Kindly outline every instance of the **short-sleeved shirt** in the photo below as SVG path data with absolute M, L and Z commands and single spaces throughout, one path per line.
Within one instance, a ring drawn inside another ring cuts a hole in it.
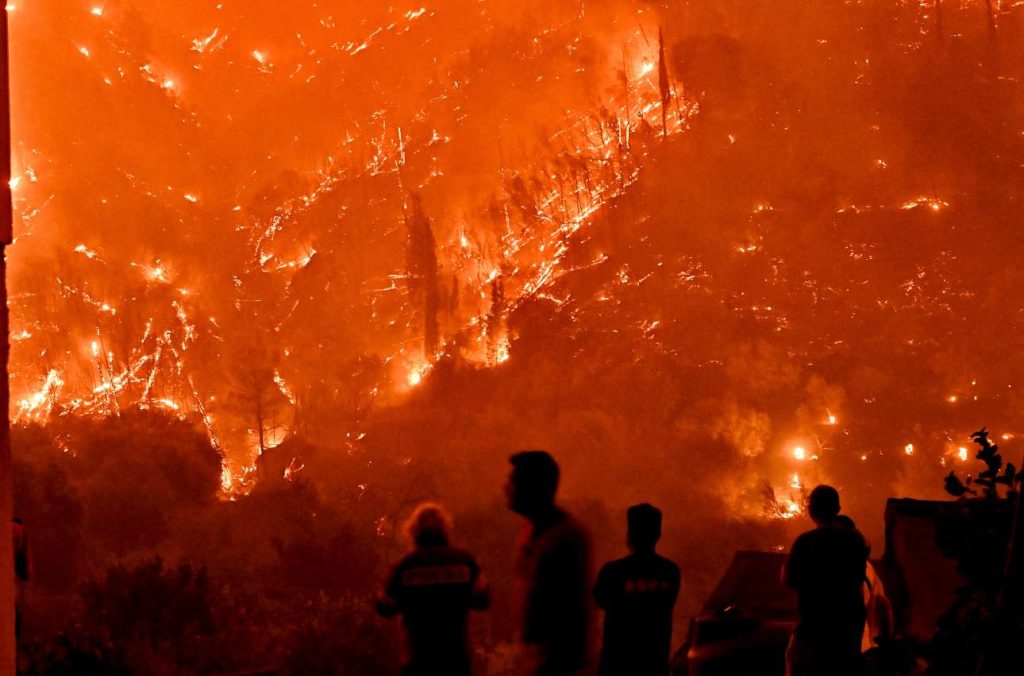
M 384 597 L 378 603 L 379 610 L 386 615 L 401 613 L 407 631 L 410 673 L 468 673 L 469 659 L 467 617 L 470 609 L 485 609 L 489 604 L 489 594 L 478 564 L 468 552 L 446 545 L 418 547 L 396 565 L 387 584 Z
M 863 589 L 866 572 L 868 548 L 862 535 L 856 529 L 840 526 L 824 526 L 800 535 L 793 544 L 786 566 L 786 584 L 798 591 L 799 620 L 795 635 L 806 644 L 854 641 L 858 654 L 866 616 Z
M 528 531 L 521 544 L 516 569 L 522 588 L 523 601 L 522 616 L 523 641 L 539 648 L 543 667 L 550 669 L 576 669 L 586 664 L 589 645 L 589 633 L 592 614 L 590 598 L 591 578 L 591 539 L 585 527 L 570 515 L 559 511 L 552 523 L 540 530 L 533 528 Z
M 645 554 L 636 554 L 606 564 L 599 573 L 593 594 L 599 606 L 605 610 L 603 641 L 599 672 L 600 676 L 663 676 L 668 673 L 671 645 L 673 611 L 680 587 L 680 570 L 673 562 L 652 552 Z

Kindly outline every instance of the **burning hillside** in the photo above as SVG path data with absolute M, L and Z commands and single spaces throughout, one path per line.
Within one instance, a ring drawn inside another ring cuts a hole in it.
M 563 273 L 568 240 L 608 202 L 635 181 L 653 143 L 684 128 L 695 107 L 664 70 L 655 11 L 616 3 L 531 14 L 531 7 L 448 3 L 441 7 L 284 7 L 276 3 L 139 9 L 85 3 L 76 10 L 27 1 L 12 11 L 19 99 L 15 185 L 22 216 L 15 288 L 15 394 L 17 420 L 45 420 L 56 413 L 114 414 L 136 404 L 201 417 L 236 468 L 300 428 L 302 402 L 337 397 L 338 382 L 351 379 L 354 362 L 373 357 L 375 373 L 362 397 L 384 399 L 419 384 L 441 353 L 491 365 L 508 358 L 507 314 L 524 298 L 540 295 Z
M 14 192 L 20 219 L 13 257 L 13 386 L 16 420 L 43 422 L 68 414 L 110 416 L 140 405 L 201 422 L 226 459 L 224 489 L 244 484 L 256 457 L 292 437 L 331 448 L 331 453 L 384 452 L 404 425 L 416 439 L 410 457 L 424 453 L 422 416 L 459 416 L 465 427 L 436 442 L 475 459 L 495 433 L 478 405 L 520 411 L 523 434 L 503 437 L 513 446 L 538 438 L 619 467 L 634 460 L 633 439 L 645 468 L 718 448 L 742 479 L 712 491 L 740 514 L 794 515 L 806 482 L 830 476 L 880 497 L 895 480 L 906 490 L 961 459 L 965 436 L 980 421 L 1007 430 L 1018 412 L 1020 364 L 1009 344 L 1019 334 L 1021 277 L 1017 268 L 1020 160 L 1018 7 L 970 3 L 840 1 L 780 9 L 764 3 L 516 2 L 410 4 L 152 3 L 144 10 L 117 2 L 12 2 L 16 139 Z M 535 395 L 535 408 L 590 411 L 556 420 L 508 399 Z M 588 428 L 583 452 L 549 427 Z M 428 387 L 440 368 L 464 374 L 452 388 Z M 287 476 L 308 464 L 294 454 L 282 462 Z M 495 384 L 482 396 L 464 378 Z

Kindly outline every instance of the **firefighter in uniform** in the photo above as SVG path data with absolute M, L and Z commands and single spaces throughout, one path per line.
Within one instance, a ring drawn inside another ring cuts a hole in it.
M 406 527 L 414 546 L 412 551 L 397 563 L 377 604 L 378 613 L 387 618 L 401 613 L 407 636 L 407 659 L 402 672 L 403 676 L 468 676 L 472 671 L 467 627 L 469 610 L 486 610 L 490 603 L 490 593 L 480 567 L 471 554 L 450 544 L 450 525 L 448 516 L 442 508 L 433 504 L 423 504 L 415 510 Z

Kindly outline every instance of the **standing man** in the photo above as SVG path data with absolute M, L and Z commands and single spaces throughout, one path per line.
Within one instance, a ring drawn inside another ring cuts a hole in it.
M 555 498 L 559 480 L 559 466 L 547 452 L 534 450 L 517 453 L 510 458 L 512 469 L 506 488 L 509 508 L 528 520 L 516 562 L 516 574 L 522 590 L 522 639 L 531 653 L 534 676 L 565 676 L 578 673 L 586 666 L 589 646 L 591 561 L 591 543 L 589 534 L 583 525 L 556 505 Z
M 672 630 L 672 615 L 680 585 L 680 572 L 677 564 L 655 553 L 655 547 L 661 535 L 662 513 L 655 507 L 646 503 L 630 507 L 627 512 L 627 545 L 631 552 L 629 556 L 606 564 L 599 573 L 594 593 L 598 606 L 605 611 L 604 638 L 599 671 L 599 676 L 666 676 L 669 670 Z
M 808 510 L 817 527 L 799 536 L 794 543 L 783 571 L 784 583 L 798 592 L 798 623 L 787 651 L 787 675 L 792 676 L 856 676 L 862 670 L 861 649 L 866 613 L 863 592 L 867 562 L 868 548 L 860 532 L 839 522 L 840 503 L 838 491 L 830 486 L 820 485 L 813 490 L 809 499 Z
M 426 503 L 416 508 L 405 528 L 415 548 L 395 566 L 384 593 L 377 603 L 378 612 L 385 617 L 401 614 L 406 628 L 408 655 L 402 676 L 469 676 L 471 669 L 467 624 L 469 610 L 485 610 L 490 605 L 490 594 L 479 565 L 469 553 L 450 545 L 450 521 L 445 511 L 438 505 Z

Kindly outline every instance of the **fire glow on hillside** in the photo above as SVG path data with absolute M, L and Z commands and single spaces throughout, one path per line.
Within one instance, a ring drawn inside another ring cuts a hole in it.
M 754 125 L 717 117 L 715 138 L 692 152 L 706 158 L 785 147 L 779 166 L 805 165 L 782 189 L 762 176 L 735 176 L 735 185 L 708 185 L 708 203 L 750 187 L 742 222 L 715 209 L 674 214 L 692 232 L 675 238 L 662 220 L 673 183 L 694 185 L 701 173 L 671 154 L 704 119 L 705 93 L 726 87 L 700 70 L 701 59 L 724 65 L 730 46 L 689 41 L 700 12 L 632 0 L 548 3 L 453 0 L 431 3 L 154 2 L 141 9 L 116 1 L 12 0 L 16 144 L 12 184 L 19 218 L 13 257 L 13 419 L 43 423 L 62 414 L 109 416 L 139 405 L 200 421 L 226 459 L 224 489 L 235 489 L 257 454 L 318 423 L 303 411 L 327 399 L 350 411 L 345 443 L 360 444 L 365 410 L 405 400 L 445 358 L 487 369 L 515 359 L 515 314 L 527 305 L 566 317 L 576 331 L 613 332 L 661 359 L 690 360 L 705 373 L 721 370 L 737 381 L 792 380 L 801 394 L 785 421 L 724 395 L 706 415 L 698 402 L 685 414 L 710 420 L 711 432 L 748 458 L 771 451 L 772 516 L 788 519 L 800 512 L 807 468 L 833 452 L 865 464 L 882 454 L 910 461 L 926 448 L 940 464 L 966 460 L 959 449 L 972 421 L 931 426 L 937 411 L 1004 396 L 997 406 L 970 409 L 1002 425 L 1018 372 L 994 363 L 987 374 L 960 357 L 977 351 L 965 337 L 980 320 L 1010 331 L 1021 317 L 1001 292 L 1020 280 L 1008 277 L 986 290 L 961 251 L 931 238 L 984 210 L 994 222 L 1004 215 L 982 204 L 995 185 L 975 175 L 923 170 L 939 153 L 917 155 L 909 132 L 884 122 L 883 103 L 828 102 L 838 123 L 861 129 L 846 148 L 819 124 L 813 142 L 849 164 L 823 170 L 798 134 L 819 101 L 794 97 L 759 119 L 759 128 L 793 135 L 787 143 L 749 137 Z M 886 340 L 862 348 L 881 365 L 901 361 L 900 349 L 939 366 L 907 395 L 923 402 L 897 440 L 874 443 L 869 424 L 890 424 L 881 399 L 900 374 L 837 362 L 808 378 L 792 376 L 789 361 L 811 371 L 875 328 Z M 898 55 L 921 53 L 942 39 L 985 42 L 985 13 L 970 3 L 936 18 L 936 2 L 899 2 Z M 861 55 L 866 46 L 837 41 L 817 15 L 793 32 L 834 59 L 846 88 L 898 88 Z M 707 315 L 702 302 L 736 319 L 730 340 L 702 327 L 706 343 L 684 335 Z M 922 259 L 905 266 L 903 231 L 922 242 Z M 745 74 L 767 87 L 771 77 L 744 63 Z M 736 335 L 760 339 L 730 354 Z M 841 4 L 854 22 L 861 2 Z M 1015 26 L 1016 9 L 1000 9 L 1006 23 Z M 965 311 L 989 290 L 987 307 Z M 656 249 L 658 241 L 678 242 L 678 250 Z M 664 298 L 685 299 L 683 312 Z M 700 249 L 714 239 L 713 256 Z

